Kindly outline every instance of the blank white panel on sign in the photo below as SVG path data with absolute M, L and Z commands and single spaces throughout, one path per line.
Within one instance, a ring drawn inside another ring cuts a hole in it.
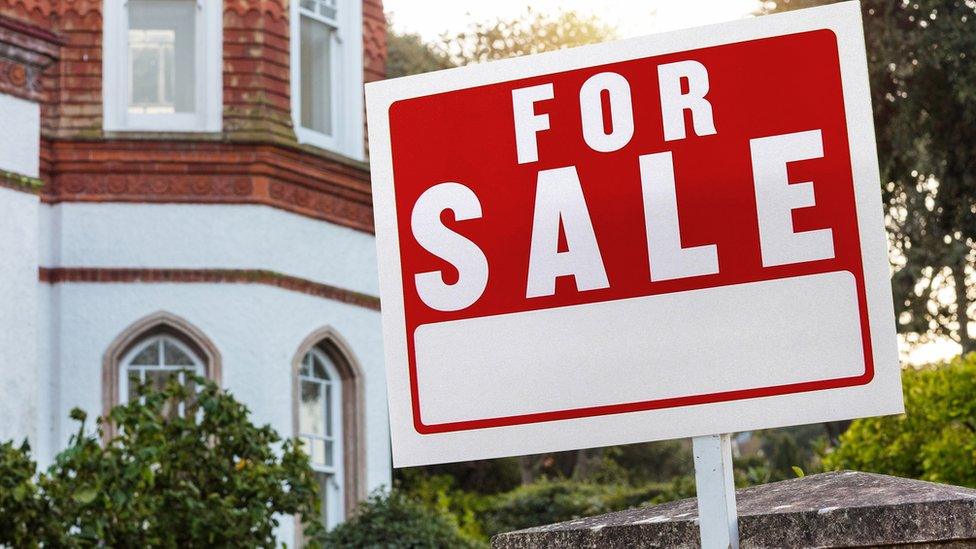
M 430 425 L 719 393 L 863 375 L 865 368 L 854 276 L 844 271 L 622 300 L 423 325 L 415 332 L 419 402 L 424 423 Z

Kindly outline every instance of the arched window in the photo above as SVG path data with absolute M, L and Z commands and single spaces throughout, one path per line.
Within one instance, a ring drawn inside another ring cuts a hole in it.
M 135 322 L 124 330 L 109 347 L 104 355 L 102 380 L 103 394 L 103 415 L 107 417 L 112 407 L 137 397 L 137 386 L 144 381 L 161 388 L 173 375 L 182 383 L 187 382 L 182 370 L 188 370 L 219 383 L 221 370 L 220 356 L 215 346 L 198 328 L 178 316 L 164 312 L 157 312 Z M 104 436 L 109 439 L 114 433 L 114 425 L 107 423 L 104 427 Z
M 330 328 L 323 328 L 308 336 L 301 345 L 293 361 L 294 383 L 294 423 L 295 433 L 308 455 L 318 480 L 322 497 L 322 522 L 327 528 L 331 528 L 346 518 L 360 500 L 366 498 L 365 481 L 366 460 L 363 409 L 363 376 L 351 349 L 340 336 Z M 302 537 L 298 534 L 298 546 L 302 546 Z
M 186 371 L 201 376 L 205 375 L 204 363 L 190 347 L 171 335 L 164 333 L 139 340 L 123 359 L 120 366 L 123 370 L 119 378 L 119 395 L 130 401 L 138 398 L 138 388 L 140 384 L 147 383 L 158 389 L 163 389 L 169 380 L 176 379 L 179 383 L 192 387 L 195 382 L 186 379 Z M 179 403 L 181 414 L 183 403 Z
M 333 360 L 321 349 L 316 347 L 306 353 L 299 371 L 300 398 L 299 407 L 299 439 L 309 457 L 317 478 L 322 499 L 322 521 L 328 529 L 338 524 L 343 515 L 342 485 L 343 481 L 342 452 L 342 433 L 341 380 Z

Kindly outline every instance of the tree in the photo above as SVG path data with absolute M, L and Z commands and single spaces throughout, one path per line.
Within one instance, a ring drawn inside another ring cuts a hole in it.
M 278 514 L 318 517 L 316 485 L 306 457 L 292 440 L 283 442 L 270 426 L 257 427 L 248 420 L 249 410 L 212 382 L 195 377 L 196 392 L 172 381 L 161 391 L 140 387 L 141 399 L 115 407 L 107 418 L 99 418 L 95 434 L 86 429 L 86 414 L 79 409 L 72 410 L 71 417 L 79 422 L 78 430 L 47 472 L 37 474 L 26 443 L 18 447 L 9 442 L 0 445 L 0 545 L 20 547 L 68 547 L 95 546 L 146 547 L 275 546 L 274 530 Z M 102 445 L 101 425 L 113 421 L 119 433 Z M 315 535 L 321 529 L 316 523 L 307 522 L 306 534 Z
M 591 16 L 583 16 L 571 11 L 560 11 L 553 14 L 546 14 L 527 8 L 523 14 L 513 19 L 499 19 L 473 22 L 464 30 L 454 35 L 443 34 L 438 42 L 426 43 L 418 34 L 388 31 L 387 76 L 391 78 L 443 69 L 450 67 L 554 50 L 600 42 L 616 37 L 614 28 Z
M 902 378 L 906 411 L 904 415 L 857 419 L 841 438 L 840 446 L 823 458 L 827 469 L 853 469 L 965 486 L 976 487 L 976 469 L 973 465 L 973 457 L 976 453 L 976 387 L 976 353 L 955 359 L 951 363 L 904 371 Z
M 386 70 L 388 78 L 393 78 L 445 69 L 455 66 L 448 56 L 423 40 L 419 35 L 412 33 L 398 33 L 389 25 L 387 33 L 387 57 Z
M 572 11 L 561 11 L 551 14 L 534 11 L 529 6 L 523 14 L 515 19 L 474 22 L 465 30 L 455 35 L 442 35 L 440 48 L 448 54 L 456 64 L 478 63 L 529 54 L 533 54 L 606 41 L 616 36 L 615 29 L 594 16 L 584 16 Z
M 909 342 L 922 343 L 937 337 L 948 337 L 960 344 L 964 354 L 976 350 L 976 342 L 968 331 L 974 315 L 974 263 L 976 259 L 976 147 L 976 71 L 976 3 L 971 0 L 866 0 L 862 2 L 877 137 L 892 251 L 893 285 L 899 328 Z M 781 11 L 828 3 L 822 0 L 780 0 L 767 3 L 764 11 Z

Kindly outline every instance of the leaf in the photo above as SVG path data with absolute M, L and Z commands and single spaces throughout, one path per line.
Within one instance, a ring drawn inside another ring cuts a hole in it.
M 86 420 L 87 416 L 86 412 L 85 412 L 79 408 L 75 407 L 70 412 L 69 417 L 77 421 L 82 421 L 82 422 Z
M 88 487 L 90 488 L 84 488 L 76 492 L 73 496 L 73 500 L 79 504 L 86 505 L 92 502 L 98 496 L 98 491 L 94 488 Z
M 801 478 L 805 476 L 805 474 L 803 470 L 798 466 L 793 465 L 791 468 L 796 476 L 798 477 L 796 478 Z

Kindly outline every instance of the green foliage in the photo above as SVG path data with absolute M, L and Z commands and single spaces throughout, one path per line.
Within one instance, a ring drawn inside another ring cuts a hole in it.
M 475 548 L 484 547 L 485 543 L 463 535 L 449 515 L 432 509 L 399 490 L 395 490 L 388 494 L 377 492 L 359 506 L 353 518 L 335 528 L 324 537 L 324 544 L 328 547 L 357 549 L 366 547 L 401 548 Z
M 675 478 L 693 473 L 693 461 L 690 446 L 687 440 L 673 440 L 611 447 L 606 449 L 604 471 L 615 471 L 613 476 L 617 481 L 633 485 L 640 485 L 653 482 L 665 482 Z
M 410 33 L 398 33 L 388 26 L 387 39 L 387 57 L 386 70 L 388 78 L 424 73 L 453 67 L 454 63 L 450 60 L 446 54 L 429 44 L 425 43 L 419 35 Z
M 36 465 L 29 457 L 30 449 L 25 440 L 22 445 L 16 448 L 11 441 L 0 444 L 0 544 L 6 544 L 18 547 L 30 545 L 41 534 L 34 529 L 39 525 L 46 525 L 45 517 L 46 509 L 45 502 L 39 497 L 37 485 L 34 481 Z
M 840 446 L 825 456 L 824 463 L 828 469 L 854 469 L 965 486 L 976 487 L 976 398 L 976 354 L 971 354 L 946 364 L 936 365 L 917 370 L 905 370 L 902 376 L 906 411 L 905 415 L 870 418 L 855 420 L 849 430 L 842 436 Z
M 397 488 L 422 505 L 439 513 L 450 515 L 454 520 L 462 534 L 467 538 L 487 541 L 487 537 L 483 529 L 481 518 L 492 506 L 494 498 L 475 491 L 467 491 L 458 488 L 456 479 L 450 475 L 443 474 L 428 476 L 422 474 L 419 468 L 410 469 Z
M 484 517 L 484 528 L 488 535 L 610 512 L 671 499 L 668 485 L 657 483 L 635 488 L 624 485 L 611 485 L 565 480 L 541 480 L 499 496 Z
M 482 494 L 495 494 L 512 490 L 521 484 L 520 472 L 517 458 L 501 458 L 497 459 L 482 460 L 435 465 L 431 466 L 396 469 L 394 473 L 396 481 L 409 492 L 413 492 L 413 487 L 432 477 L 450 477 L 453 481 L 452 488 L 460 490 L 476 492 Z
M 583 16 L 571 11 L 559 11 L 554 14 L 546 14 L 527 8 L 523 14 L 510 20 L 499 19 L 473 22 L 463 31 L 454 35 L 443 34 L 435 43 L 426 43 L 419 35 L 389 31 L 387 37 L 387 74 L 390 78 L 439 70 L 456 66 L 536 53 L 601 42 L 615 37 L 615 29 L 592 16 Z
M 606 41 L 615 36 L 615 29 L 593 16 L 584 16 L 572 11 L 559 11 L 553 14 L 547 14 L 527 8 L 522 15 L 514 19 L 474 22 L 464 31 L 453 36 L 442 35 L 442 48 L 456 64 L 476 63 L 550 51 Z
M 140 387 L 141 400 L 114 407 L 109 416 L 118 433 L 103 445 L 100 439 L 104 419 L 99 419 L 96 435 L 85 430 L 86 414 L 76 408 L 70 415 L 81 424 L 67 446 L 48 470 L 36 476 L 26 444 L 16 449 L 9 442 L 0 447 L 0 543 L 20 547 L 53 546 L 57 547 L 106 546 L 133 547 L 274 546 L 275 514 L 316 517 L 318 503 L 314 480 L 305 455 L 291 440 L 283 442 L 270 426 L 258 427 L 249 422 L 249 410 L 210 381 L 197 377 L 192 382 L 201 389 L 195 392 L 172 381 L 161 391 Z M 318 524 L 308 524 L 308 534 L 318 533 Z
M 964 353 L 976 350 L 976 342 L 964 329 L 974 316 L 974 268 L 976 240 L 976 147 L 976 69 L 976 4 L 970 0 L 861 0 L 864 21 L 875 123 L 892 250 L 893 281 L 899 328 L 910 342 L 921 343 L 943 336 L 959 342 Z M 830 3 L 826 0 L 779 0 L 767 3 L 765 11 L 781 11 Z

